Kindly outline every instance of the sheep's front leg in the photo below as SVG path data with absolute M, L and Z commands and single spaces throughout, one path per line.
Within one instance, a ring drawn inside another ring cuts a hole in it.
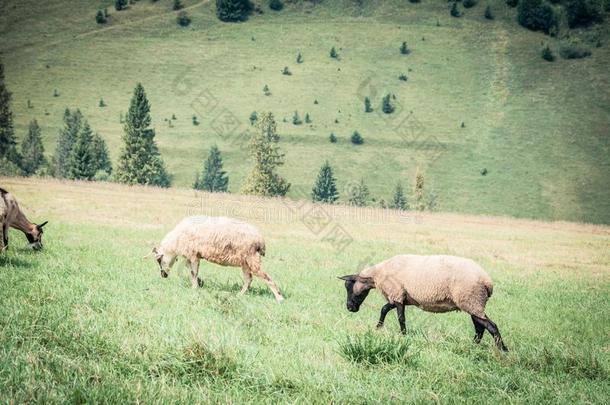
M 377 329 L 383 327 L 386 315 L 390 311 L 396 307 L 395 305 L 388 303 L 382 307 L 380 317 L 377 325 Z
M 404 335 L 406 335 L 405 314 L 405 305 L 401 303 L 396 303 L 398 304 L 395 304 L 397 309 L 398 319 L 400 325 L 401 333 Z
M 196 288 L 201 287 L 203 286 L 203 282 L 199 277 L 198 279 L 199 263 L 199 259 L 195 259 L 193 260 L 189 260 L 191 270 L 191 274 L 192 288 Z

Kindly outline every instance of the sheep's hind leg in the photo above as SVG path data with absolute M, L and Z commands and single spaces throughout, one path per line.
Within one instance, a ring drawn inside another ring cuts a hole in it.
M 268 286 L 271 290 L 275 297 L 278 302 L 284 300 L 284 299 L 278 288 L 270 276 L 262 268 L 260 261 L 260 255 L 257 255 L 257 257 L 253 258 L 246 263 L 252 274 L 262 279 Z
M 250 286 L 252 282 L 252 274 L 250 270 L 246 267 L 244 266 L 242 269 L 244 279 L 244 283 L 242 288 L 240 292 L 242 295 L 246 293 Z
M 192 288 L 196 289 L 203 286 L 203 281 L 198 277 L 199 265 L 199 261 L 200 260 L 197 259 L 193 260 L 189 260 L 191 271 L 191 276 Z
M 386 316 L 389 311 L 397 307 L 395 305 L 388 303 L 382 307 L 380 317 L 376 327 L 379 328 L 383 327 Z
M 475 333 L 474 342 L 478 344 L 481 340 L 483 335 L 486 328 L 484 324 L 480 323 L 478 320 L 478 318 L 473 315 L 471 315 L 475 330 Z
M 400 325 L 401 333 L 404 335 L 406 335 L 405 309 L 405 305 L 401 303 L 396 303 L 398 304 L 395 304 L 397 309 L 398 319 Z
M 497 326 L 492 320 L 485 316 L 485 318 L 475 317 L 490 333 L 494 338 L 495 343 L 499 350 L 507 352 L 508 348 L 504 344 Z

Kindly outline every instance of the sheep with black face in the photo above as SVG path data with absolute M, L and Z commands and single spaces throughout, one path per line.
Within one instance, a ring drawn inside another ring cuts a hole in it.
M 405 314 L 405 306 L 414 305 L 425 311 L 438 313 L 459 310 L 470 314 L 475 328 L 475 342 L 479 343 L 486 329 L 493 337 L 499 350 L 507 351 L 496 324 L 485 314 L 485 306 L 493 290 L 492 281 L 485 271 L 476 263 L 469 259 L 453 256 L 438 255 L 434 256 L 399 255 L 364 270 L 357 274 L 340 277 L 344 281 L 347 292 L 347 309 L 352 312 L 357 312 L 372 288 L 377 288 L 388 302 L 382 308 L 377 327 L 382 327 L 387 313 L 393 309 L 397 310 L 401 332 L 406 335 Z

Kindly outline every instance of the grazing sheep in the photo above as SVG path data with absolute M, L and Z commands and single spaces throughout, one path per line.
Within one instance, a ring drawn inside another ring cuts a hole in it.
M 0 187 L 0 198 L 5 208 L 4 220 L 2 218 L 2 232 L 4 249 L 8 249 L 8 228 L 11 227 L 22 231 L 28 240 L 28 246 L 35 250 L 39 250 L 43 248 L 42 241 L 43 227 L 49 222 L 47 221 L 43 222 L 42 224 L 38 225 L 29 221 L 21 210 L 16 200 L 13 195 L 4 189 Z
M 492 281 L 485 271 L 476 263 L 469 259 L 459 257 L 439 255 L 435 256 L 399 255 L 364 270 L 357 274 L 340 277 L 345 283 L 347 291 L 347 309 L 352 312 L 356 312 L 372 288 L 378 288 L 388 302 L 383 306 L 377 328 L 382 327 L 386 316 L 389 311 L 396 308 L 402 334 L 406 334 L 405 319 L 405 305 L 415 305 L 427 312 L 446 312 L 456 310 L 461 310 L 471 315 L 475 330 L 475 342 L 479 343 L 486 328 L 494 338 L 496 345 L 500 350 L 507 351 L 496 324 L 485 315 L 485 305 L 493 290 Z
M 167 277 L 169 271 L 173 265 L 177 256 L 184 256 L 189 263 L 191 270 L 191 279 L 193 288 L 202 287 L 202 281 L 198 278 L 199 260 L 204 259 L 210 262 L 225 266 L 242 267 L 244 283 L 240 293 L 244 294 L 250 286 L 253 275 L 262 279 L 269 287 L 278 301 L 283 301 L 283 296 L 269 275 L 262 269 L 261 260 L 265 253 L 265 242 L 259 231 L 251 225 L 231 218 L 221 217 L 193 216 L 185 218 L 170 232 L 165 236 L 158 248 L 153 249 L 160 267 L 161 277 Z

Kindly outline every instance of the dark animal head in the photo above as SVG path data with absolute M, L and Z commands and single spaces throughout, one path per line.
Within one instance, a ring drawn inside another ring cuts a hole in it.
M 42 242 L 43 228 L 48 222 L 47 220 L 41 224 L 36 225 L 32 228 L 30 232 L 25 233 L 27 239 L 29 243 L 28 246 L 35 250 L 40 250 L 43 246 Z
M 168 277 L 168 273 L 171 268 L 175 262 L 176 256 L 172 255 L 168 255 L 161 252 L 156 248 L 153 248 L 152 251 L 159 266 L 160 272 L 161 277 L 166 278 Z
M 345 281 L 345 287 L 347 291 L 347 301 L 346 305 L 348 310 L 352 312 L 358 312 L 360 306 L 367 296 L 371 289 L 375 287 L 374 281 L 370 278 L 357 275 L 348 275 L 338 278 Z

